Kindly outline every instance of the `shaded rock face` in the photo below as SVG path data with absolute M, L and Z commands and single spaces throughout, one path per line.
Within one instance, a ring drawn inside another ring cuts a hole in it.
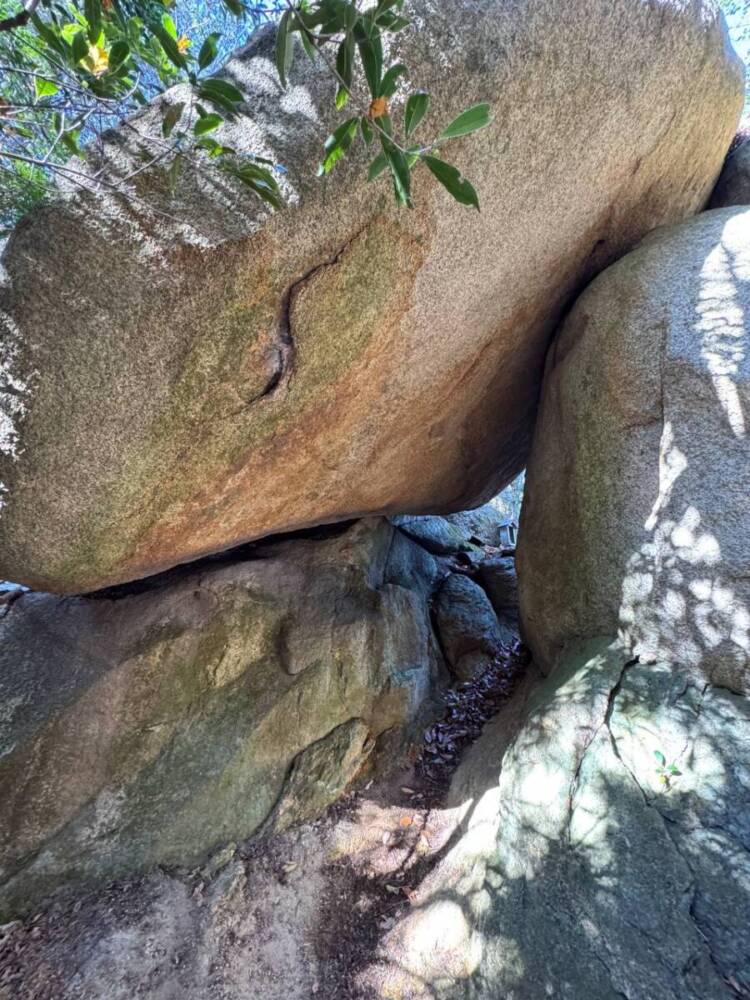
M 438 574 L 433 558 L 380 518 L 358 523 L 326 541 L 289 540 L 255 548 L 247 560 L 226 564 L 211 562 L 128 591 L 67 600 L 41 593 L 24 594 L 0 611 L 0 908 L 4 913 L 25 909 L 60 884 L 102 879 L 163 864 L 190 864 L 217 845 L 245 837 L 266 823 L 275 830 L 318 813 L 335 799 L 364 766 L 378 736 L 388 729 L 398 738 L 425 709 L 440 670 L 440 654 L 431 629 L 428 602 Z
M 572 645 L 546 683 L 531 689 L 524 707 L 490 725 L 456 776 L 450 795 L 466 811 L 463 834 L 412 895 L 412 911 L 381 939 L 375 960 L 361 978 L 375 996 L 451 1000 L 538 1000 L 549 995 L 562 1000 L 669 997 L 681 1000 L 725 1000 L 750 993 L 750 825 L 748 698 L 715 686 L 676 664 L 636 664 L 616 645 L 596 640 Z M 665 786 L 660 777 L 656 752 L 680 772 Z
M 616 637 L 641 660 L 676 662 L 699 670 L 714 683 L 746 691 L 750 651 L 750 276 L 750 209 L 710 211 L 687 223 L 652 234 L 639 247 L 594 281 L 576 304 L 551 351 L 527 481 L 519 540 L 518 560 L 523 630 L 539 664 L 549 670 L 571 638 L 600 635 Z
M 718 208 L 750 204 L 750 141 L 746 137 L 732 152 L 727 159 L 711 198 L 709 208 Z
M 482 215 L 460 209 L 424 174 L 415 179 L 417 210 L 397 212 L 386 184 L 366 186 L 356 162 L 326 186 L 313 178 L 322 133 L 331 124 L 333 84 L 326 72 L 299 59 L 286 94 L 280 92 L 273 69 L 271 36 L 263 33 L 225 71 L 248 86 L 250 116 L 226 132 L 229 145 L 282 162 L 291 208 L 273 217 L 225 180 L 187 169 L 172 198 L 163 166 L 128 182 L 129 199 L 71 196 L 32 215 L 12 236 L 3 257 L 0 411 L 0 575 L 56 592 L 79 592 L 139 577 L 261 535 L 362 514 L 460 510 L 489 498 L 525 465 L 545 349 L 556 319 L 574 291 L 651 229 L 701 208 L 713 187 L 742 106 L 742 75 L 714 3 L 574 0 L 563 17 L 547 0 L 452 2 L 415 0 L 410 9 L 420 30 L 405 32 L 393 54 L 433 96 L 432 132 L 466 106 L 487 99 L 496 114 L 494 126 L 451 150 L 451 158 L 479 183 Z M 147 109 L 131 129 L 108 139 L 109 177 L 122 176 L 157 150 L 159 115 Z
M 440 588 L 435 604 L 435 623 L 444 655 L 451 670 L 460 680 L 468 680 L 485 670 L 489 662 L 501 652 L 503 645 L 510 645 L 516 636 L 505 624 L 501 624 L 490 600 L 482 587 L 463 574 L 451 573 Z

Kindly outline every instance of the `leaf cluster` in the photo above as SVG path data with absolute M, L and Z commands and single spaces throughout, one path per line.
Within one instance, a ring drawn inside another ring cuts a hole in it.
M 372 149 L 368 179 L 388 175 L 398 204 L 412 206 L 412 171 L 421 163 L 458 202 L 479 208 L 476 190 L 457 168 L 437 154 L 441 145 L 485 127 L 490 121 L 488 104 L 478 104 L 459 115 L 430 140 L 417 141 L 430 110 L 430 94 L 407 86 L 408 68 L 400 62 L 386 64 L 387 38 L 409 28 L 403 0 L 374 0 L 365 8 L 356 0 L 265 0 L 255 4 L 240 0 L 180 0 L 39 0 L 22 26 L 0 34 L 0 171 L 5 175 L 5 199 L 0 198 L 0 226 L 10 224 L 43 193 L 55 172 L 75 185 L 108 184 L 101 172 L 86 171 L 81 164 L 97 146 L 104 130 L 122 122 L 135 131 L 129 119 L 133 112 L 180 82 L 189 96 L 155 102 L 162 121 L 159 149 L 133 172 L 157 165 L 166 169 L 173 190 L 186 163 L 197 169 L 220 169 L 275 209 L 283 205 L 279 179 L 284 167 L 255 155 L 239 154 L 224 137 L 223 126 L 248 111 L 247 96 L 237 84 L 223 76 L 218 68 L 247 23 L 252 29 L 262 20 L 277 20 L 276 63 L 281 87 L 289 87 L 295 58 L 303 51 L 313 61 L 321 60 L 336 82 L 335 108 L 344 118 L 325 141 L 319 174 L 328 175 L 356 143 Z M 18 0 L 0 0 L 0 20 L 18 11 Z M 216 28 L 216 8 L 235 25 L 228 33 Z M 202 12 L 198 25 L 186 26 L 185 11 Z M 109 185 L 122 192 L 128 177 Z
M 464 111 L 430 141 L 417 143 L 414 136 L 428 112 L 431 96 L 421 89 L 407 93 L 398 129 L 392 111 L 392 100 L 409 69 L 400 61 L 386 66 L 384 37 L 402 31 L 411 24 L 403 12 L 404 0 L 380 0 L 372 7 L 362 10 L 356 0 L 321 0 L 317 3 L 290 4 L 279 22 L 276 40 L 276 66 L 283 86 L 287 86 L 295 54 L 294 37 L 298 36 L 308 57 L 314 60 L 329 46 L 335 47 L 335 60 L 331 59 L 329 67 L 337 82 L 336 109 L 340 111 L 357 103 L 356 113 L 347 118 L 329 135 L 325 143 L 318 174 L 327 175 L 342 160 L 358 140 L 370 148 L 374 142 L 380 147 L 370 164 L 368 178 L 373 181 L 382 174 L 389 175 L 397 203 L 412 207 L 411 176 L 416 165 L 423 164 L 456 201 L 479 208 L 476 190 L 457 168 L 434 154 L 437 148 L 452 139 L 462 137 L 485 127 L 491 122 L 489 105 L 481 102 Z

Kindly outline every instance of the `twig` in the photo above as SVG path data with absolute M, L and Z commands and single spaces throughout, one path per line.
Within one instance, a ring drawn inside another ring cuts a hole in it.
M 0 21 L 0 32 L 10 31 L 23 26 L 29 21 L 39 4 L 40 0 L 27 0 L 23 10 L 15 15 Z

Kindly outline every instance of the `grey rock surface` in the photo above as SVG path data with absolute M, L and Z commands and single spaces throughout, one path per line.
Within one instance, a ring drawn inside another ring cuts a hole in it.
M 442 667 L 430 622 L 428 573 L 418 587 L 404 586 L 408 549 L 414 553 L 413 578 L 430 566 L 431 557 L 402 537 L 392 579 L 390 557 L 396 532 L 384 519 L 371 519 L 321 540 L 292 539 L 255 547 L 243 560 L 210 562 L 144 584 L 90 597 L 64 598 L 42 593 L 23 594 L 0 613 L 0 910 L 6 915 L 25 909 L 58 886 L 97 881 L 162 865 L 189 865 L 222 844 L 249 836 L 273 813 L 276 826 L 316 814 L 337 798 L 359 771 L 380 733 L 405 737 L 426 708 Z
M 518 624 L 518 584 L 514 558 L 492 553 L 488 553 L 480 565 L 477 574 L 477 581 L 485 591 L 499 619 L 517 628 Z
M 597 278 L 576 303 L 549 354 L 538 424 L 527 478 L 517 556 L 524 635 L 541 667 L 551 669 L 569 640 L 592 635 L 618 636 L 640 659 L 674 662 L 698 669 L 712 682 L 738 690 L 747 689 L 750 661 L 750 319 L 750 209 L 732 208 L 703 213 L 689 222 L 653 233 L 637 248 Z
M 501 624 L 484 590 L 470 578 L 460 573 L 452 573 L 444 581 L 436 599 L 434 613 L 437 634 L 448 665 L 457 676 L 465 680 L 476 674 L 488 660 L 500 653 L 503 645 L 511 641 L 509 630 Z
M 452 524 L 447 518 L 439 516 L 418 516 L 402 515 L 391 518 L 392 523 L 401 531 L 434 555 L 451 555 L 472 550 L 472 544 L 469 540 L 471 533 L 464 524 Z
M 414 893 L 411 912 L 381 939 L 376 959 L 362 980 L 379 996 L 437 997 L 441 1000 L 539 1000 L 550 995 L 561 1000 L 655 1000 L 729 1000 L 750 992 L 750 783 L 749 699 L 711 684 L 674 664 L 636 665 L 622 648 L 601 639 L 571 646 L 555 672 L 544 684 L 526 688 L 527 703 L 502 717 L 503 726 L 490 726 L 472 750 L 471 766 L 458 770 L 450 796 L 466 813 L 461 837 Z M 666 788 L 659 778 L 657 753 L 680 772 Z M 487 783 L 476 784 L 483 770 Z

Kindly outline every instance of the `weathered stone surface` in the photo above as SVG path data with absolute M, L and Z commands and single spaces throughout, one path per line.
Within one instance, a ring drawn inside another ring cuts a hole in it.
M 338 727 L 321 740 L 306 748 L 295 760 L 285 783 L 283 792 L 270 820 L 270 826 L 275 831 L 283 830 L 293 823 L 312 818 L 321 813 L 328 805 L 337 800 L 362 769 L 375 744 L 368 727 L 361 719 L 353 719 Z
M 463 680 L 469 679 L 485 668 L 487 662 L 500 653 L 504 643 L 510 643 L 513 638 L 509 629 L 501 624 L 484 590 L 472 580 L 460 573 L 451 573 L 441 587 L 435 605 L 435 622 L 441 646 L 448 664 L 455 675 Z
M 507 531 L 505 525 L 508 518 L 503 516 L 502 508 L 493 501 L 474 510 L 469 510 L 447 515 L 445 519 L 448 523 L 458 528 L 477 543 L 492 546 L 501 546 L 507 543 Z
M 669 664 L 639 665 L 605 639 L 572 647 L 554 675 L 540 686 L 533 670 L 461 763 L 444 808 L 388 807 L 363 797 L 346 818 L 293 828 L 263 843 L 220 851 L 192 880 L 186 872 L 159 872 L 94 893 L 61 897 L 21 926 L 0 929 L 0 984 L 10 1000 L 127 1000 L 142 994 L 157 1000 L 221 998 L 271 1000 L 349 997 L 420 1000 L 622 1000 L 736 1000 L 750 990 L 749 747 L 749 699 L 716 687 L 694 672 Z M 665 787 L 660 781 L 656 751 L 681 772 Z M 373 870 L 392 888 L 407 873 L 409 903 L 378 885 Z M 413 838 L 396 847 L 405 816 Z
M 569 639 L 591 635 L 618 636 L 640 659 L 676 662 L 700 668 L 712 681 L 741 691 L 747 687 L 750 661 L 750 273 L 750 209 L 725 209 L 704 213 L 690 222 L 652 234 L 642 245 L 599 277 L 578 300 L 550 353 L 532 456 L 528 471 L 517 558 L 524 634 L 541 666 L 551 667 Z
M 712 685 L 693 672 L 671 664 L 636 665 L 622 649 L 601 639 L 571 648 L 553 675 L 532 693 L 519 718 L 489 727 L 454 780 L 451 799 L 466 810 L 464 833 L 412 895 L 412 911 L 382 938 L 375 961 L 362 978 L 376 996 L 450 1000 L 538 1000 L 549 995 L 562 1000 L 654 1000 L 727 1000 L 750 992 L 750 790 L 746 778 L 750 761 L 749 699 Z M 666 788 L 660 781 L 656 752 L 680 772 Z M 487 774 L 486 783 L 477 785 L 477 760 Z
M 727 159 L 711 198 L 710 208 L 718 208 L 750 204 L 750 139 L 746 138 L 735 148 Z
M 439 668 L 439 653 L 431 630 L 428 605 L 430 557 L 380 518 L 359 523 L 325 540 L 296 539 L 258 546 L 242 562 L 213 561 L 143 585 L 87 598 L 62 598 L 40 593 L 23 594 L 0 612 L 0 910 L 6 913 L 28 907 L 59 884 L 100 879 L 163 864 L 190 864 L 218 845 L 250 835 L 277 806 L 276 825 L 323 808 L 338 796 L 381 732 L 406 730 L 427 699 Z M 411 586 L 406 569 L 410 549 L 421 586 Z
M 446 518 L 438 516 L 398 516 L 391 519 L 393 524 L 401 531 L 434 555 L 450 555 L 469 551 L 472 547 L 469 539 L 470 531 L 465 531 L 465 525 L 452 525 Z
M 477 574 L 477 580 L 486 593 L 499 619 L 518 628 L 518 585 L 514 557 L 504 557 L 493 553 L 487 555 L 480 565 Z
M 393 54 L 433 96 L 425 135 L 477 100 L 489 100 L 496 116 L 493 127 L 452 148 L 449 156 L 478 182 L 482 214 L 458 208 L 423 170 L 415 178 L 416 211 L 396 211 L 386 181 L 368 187 L 357 161 L 325 185 L 313 177 L 321 136 L 332 120 L 333 82 L 324 67 L 298 59 L 287 93 L 280 92 L 272 61 L 272 37 L 264 32 L 225 71 L 248 86 L 248 116 L 225 133 L 231 146 L 281 162 L 291 208 L 272 217 L 226 179 L 186 168 L 172 197 L 165 162 L 124 184 L 128 197 L 75 195 L 33 214 L 12 236 L 3 255 L 0 459 L 0 574 L 45 589 L 74 593 L 133 578 L 269 533 L 362 514 L 459 510 L 488 499 L 524 466 L 545 348 L 554 323 L 573 292 L 654 226 L 690 215 L 707 200 L 736 126 L 743 98 L 741 65 L 731 53 L 715 3 L 571 0 L 561 12 L 546 0 L 413 1 L 411 11 L 420 30 L 403 32 Z M 147 108 L 130 131 L 114 133 L 106 147 L 112 182 L 141 165 L 138 151 L 157 156 L 159 115 Z

